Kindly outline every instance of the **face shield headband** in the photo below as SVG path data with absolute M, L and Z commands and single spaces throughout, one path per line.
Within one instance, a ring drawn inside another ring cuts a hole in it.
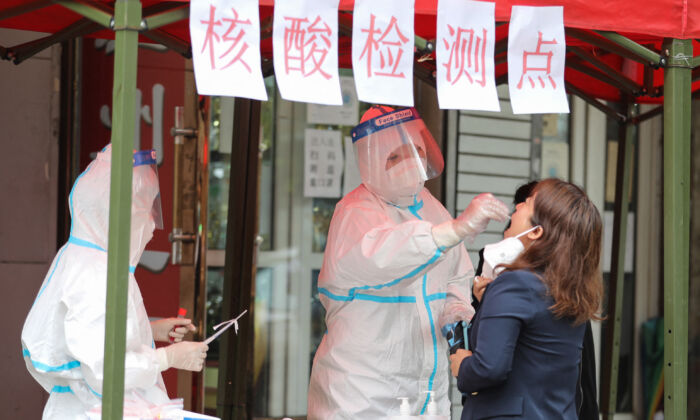
M 163 221 L 161 199 L 159 189 L 158 174 L 156 156 L 156 150 L 141 150 L 143 151 L 138 151 L 133 154 L 133 167 L 141 170 L 148 168 L 155 177 L 150 177 L 156 185 L 152 186 L 157 192 L 153 201 L 151 212 L 156 229 L 163 229 Z

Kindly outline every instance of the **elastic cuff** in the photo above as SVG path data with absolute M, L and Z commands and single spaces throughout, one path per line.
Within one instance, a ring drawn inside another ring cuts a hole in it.
M 156 353 L 159 367 L 159 371 L 164 371 L 168 369 L 169 368 L 167 354 L 164 348 L 160 348 L 156 349 Z
M 453 230 L 452 221 L 449 221 L 432 227 L 432 234 L 434 241 L 438 248 L 443 252 L 460 243 L 462 238 Z

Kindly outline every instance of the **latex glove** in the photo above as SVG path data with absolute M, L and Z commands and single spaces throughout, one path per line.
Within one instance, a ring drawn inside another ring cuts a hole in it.
M 173 344 L 166 347 L 162 347 L 156 350 L 159 360 L 160 370 L 162 371 L 172 367 L 178 369 L 193 371 L 201 371 L 203 367 L 206 357 L 206 353 L 208 349 L 208 345 L 202 342 L 196 342 L 186 341 Z
M 192 323 L 191 319 L 171 317 L 173 318 L 165 318 L 150 322 L 154 340 L 161 342 L 169 342 L 169 338 L 172 337 L 175 343 L 182 341 L 184 336 L 187 332 L 191 332 L 196 331 L 196 327 Z
M 472 293 L 474 297 L 475 297 L 477 301 L 481 302 L 486 286 L 494 280 L 492 279 L 478 276 L 474 278 Z
M 467 208 L 456 218 L 452 220 L 433 227 L 432 232 L 435 243 L 442 248 L 449 248 L 456 245 L 461 241 L 471 242 L 479 234 L 485 230 L 490 220 L 495 220 L 501 222 L 505 222 L 509 216 L 509 207 L 490 193 L 481 193 L 472 200 Z

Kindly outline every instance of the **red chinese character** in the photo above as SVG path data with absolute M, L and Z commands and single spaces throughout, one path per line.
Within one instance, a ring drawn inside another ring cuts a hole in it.
M 229 19 L 225 18 L 221 20 L 229 23 L 227 31 L 220 37 L 215 30 L 217 26 L 221 26 L 222 22 L 216 18 L 216 7 L 210 4 L 210 12 L 209 21 L 201 20 L 200 22 L 207 25 L 205 39 L 201 53 L 208 47 L 209 51 L 210 61 L 212 69 L 216 69 L 216 59 L 215 48 L 220 42 L 229 43 L 231 44 L 227 50 L 217 58 L 223 58 L 232 52 L 239 44 L 245 34 L 244 30 L 241 28 L 236 36 L 231 35 L 236 29 L 238 24 L 251 24 L 250 20 L 239 20 L 237 11 L 232 8 L 234 19 Z M 232 65 L 236 62 L 240 62 L 250 73 L 251 71 L 249 65 L 241 58 L 248 48 L 248 44 L 243 42 L 238 52 L 222 69 L 226 68 Z
M 375 28 L 375 15 L 370 14 L 370 27 L 360 31 L 368 33 L 365 46 L 359 58 L 361 60 L 366 54 L 367 58 L 367 77 L 371 77 L 372 75 L 405 78 L 404 72 L 396 73 L 396 71 L 403 53 L 403 45 L 409 41 L 401 32 L 398 26 L 396 18 L 392 16 L 389 24 L 384 32 L 379 28 Z M 387 67 L 387 71 L 376 71 L 372 74 L 372 54 L 375 49 L 379 51 L 380 69 L 383 70 Z M 375 39 L 375 35 L 382 34 L 379 38 Z M 381 46 L 384 50 L 379 50 Z
M 332 32 L 331 28 L 317 16 L 314 22 L 307 26 L 303 25 L 308 23 L 308 19 L 285 17 L 284 19 L 291 22 L 291 26 L 285 28 L 284 36 L 285 64 L 285 72 L 287 75 L 291 71 L 300 71 L 303 76 L 307 77 L 318 71 L 325 79 L 330 79 L 332 76 L 322 70 L 322 66 L 332 44 L 331 38 Z M 293 63 L 298 63 L 294 67 Z
M 524 77 L 529 73 L 534 73 L 536 74 L 542 88 L 545 88 L 545 82 L 542 77 L 543 75 L 547 77 L 554 89 L 556 89 L 556 84 L 550 75 L 551 69 L 551 64 L 553 53 L 552 51 L 542 52 L 540 47 L 543 45 L 556 45 L 557 43 L 556 39 L 552 39 L 551 41 L 542 41 L 542 32 L 538 32 L 538 40 L 535 52 L 523 51 L 523 72 L 517 86 L 518 90 L 522 88 Z M 543 56 L 546 60 L 546 65 L 542 66 L 540 61 L 540 67 L 537 66 L 538 58 L 541 60 Z M 532 88 L 535 88 L 535 84 L 532 76 L 527 76 Z M 535 61 L 536 64 L 531 66 L 528 65 L 528 58 Z
M 448 29 L 450 36 L 455 36 L 449 43 L 447 39 L 443 38 L 444 45 L 446 49 L 450 50 L 449 62 L 441 64 L 447 69 L 446 79 L 453 85 L 457 83 L 463 74 L 467 77 L 470 83 L 475 83 L 469 70 L 473 71 L 474 76 L 480 75 L 481 79 L 475 81 L 483 87 L 486 83 L 485 74 L 485 53 L 487 34 L 487 30 L 483 28 L 483 37 L 475 36 L 475 31 L 472 29 L 465 29 L 458 27 L 456 31 L 452 26 L 448 24 Z M 454 79 L 452 77 L 452 68 L 457 70 Z
M 207 27 L 204 44 L 201 52 L 204 52 L 209 44 L 209 52 L 211 64 L 211 68 L 215 70 L 215 62 L 214 43 L 214 39 L 218 43 L 220 39 L 215 30 L 215 26 L 220 26 L 221 22 L 215 19 L 216 6 L 210 4 L 210 14 L 209 21 L 201 20 L 200 22 L 207 25 Z
M 222 54 L 219 58 L 223 58 L 236 48 L 246 32 L 242 29 L 239 30 L 238 35 L 234 36 L 229 36 L 236 28 L 238 24 L 250 25 L 251 23 L 249 19 L 244 21 L 238 19 L 238 14 L 235 9 L 231 8 L 234 16 L 233 20 L 224 18 L 223 20 L 229 23 L 229 27 L 225 34 L 222 37 L 223 41 L 231 42 L 231 44 L 227 51 Z M 241 57 L 248 48 L 248 43 L 243 42 L 238 52 L 222 69 L 230 66 L 236 62 L 240 62 L 245 67 L 250 74 L 251 68 Z

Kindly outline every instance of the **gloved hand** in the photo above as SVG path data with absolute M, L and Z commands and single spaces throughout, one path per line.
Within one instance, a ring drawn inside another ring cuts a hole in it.
M 463 240 L 467 242 L 473 241 L 476 236 L 485 230 L 490 220 L 495 220 L 501 222 L 506 221 L 509 215 L 509 211 L 508 206 L 501 201 L 497 199 L 490 193 L 482 193 L 477 196 L 471 201 L 469 205 L 457 218 L 433 227 L 432 232 L 435 243 L 442 248 L 449 248 L 457 244 Z
M 171 317 L 173 318 L 165 318 L 150 322 L 154 340 L 161 342 L 169 342 L 169 338 L 172 337 L 175 343 L 181 342 L 186 333 L 196 331 L 196 327 L 192 323 L 191 319 Z
M 202 342 L 195 342 L 187 341 L 173 344 L 166 347 L 162 347 L 156 350 L 158 354 L 160 369 L 162 371 L 172 367 L 177 369 L 181 369 L 193 371 L 201 371 L 206 357 L 206 353 L 208 349 L 208 345 Z

